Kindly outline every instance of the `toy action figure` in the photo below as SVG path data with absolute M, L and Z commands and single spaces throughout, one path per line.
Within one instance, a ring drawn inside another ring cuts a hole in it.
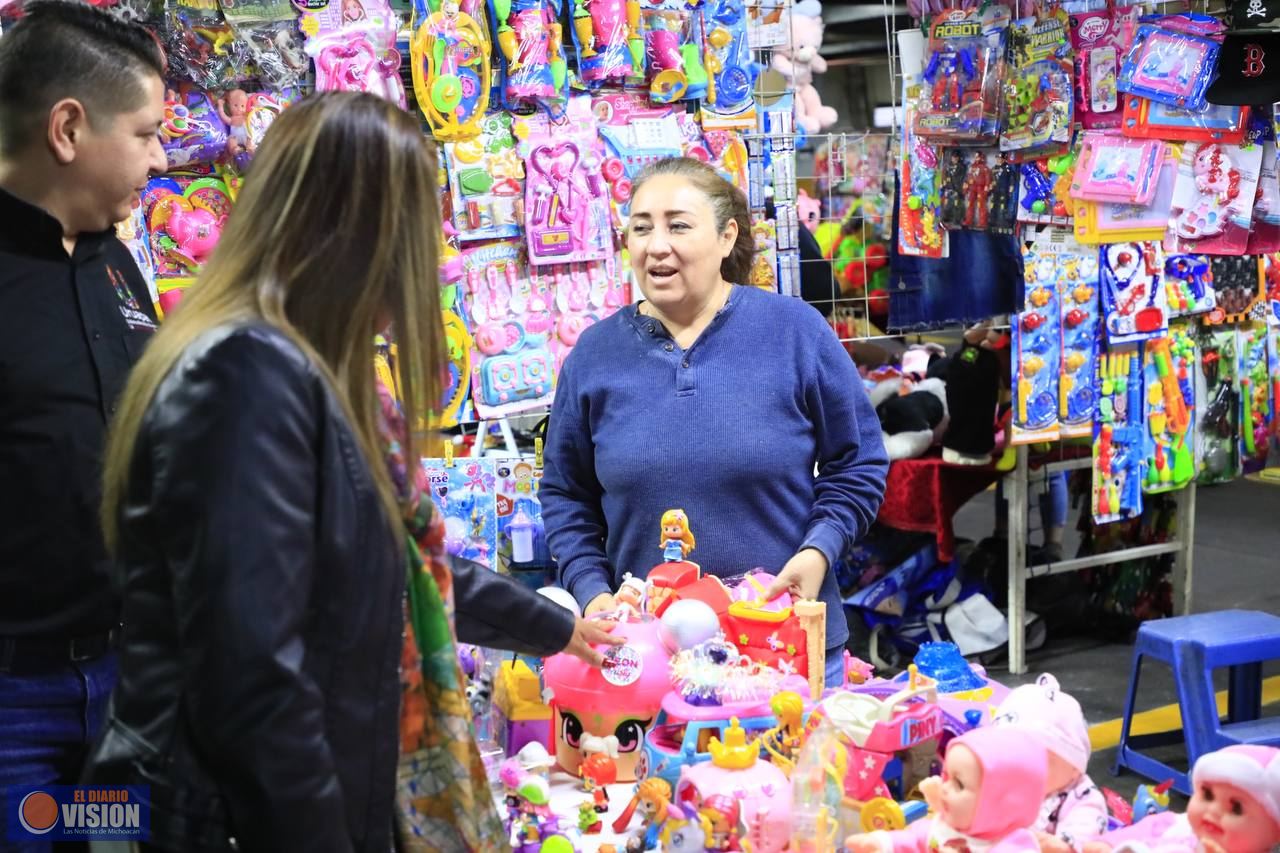
M 993 189 L 990 195 L 990 214 L 989 223 L 991 230 L 1000 233 L 1013 233 L 1016 223 L 1016 199 L 1018 187 L 1018 169 L 1010 162 L 1008 153 L 1001 152 L 993 174 Z
M 597 753 L 587 757 L 578 770 L 583 780 L 585 790 L 593 796 L 593 807 L 595 812 L 602 814 L 608 811 L 609 801 L 607 786 L 617 781 L 617 770 L 615 762 L 608 755 Z
M 965 213 L 966 175 L 962 152 L 954 149 L 949 153 L 947 165 L 944 170 L 941 198 L 942 202 L 941 213 L 943 224 L 949 228 L 958 228 L 965 224 Z
M 953 111 L 961 109 L 961 96 L 967 83 L 974 79 L 976 74 L 973 58 L 968 50 L 957 50 L 952 47 L 947 47 L 933 54 L 924 72 L 924 79 L 931 84 L 931 106 L 935 112 Z
M 965 200 L 965 213 L 963 223 L 966 228 L 981 230 L 987 230 L 989 213 L 988 200 L 992 182 L 992 173 L 987 164 L 985 153 L 979 151 L 975 153 L 963 183 L 963 193 Z

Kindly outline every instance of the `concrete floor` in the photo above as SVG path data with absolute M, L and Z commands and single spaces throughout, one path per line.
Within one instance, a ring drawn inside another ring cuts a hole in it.
M 1280 518 L 1280 487 L 1242 479 L 1229 484 L 1198 491 L 1193 566 L 1193 608 L 1196 612 L 1236 608 L 1280 613 Z M 1123 712 L 1131 663 L 1131 645 L 1081 637 L 1057 637 L 1050 636 L 1044 647 L 1029 654 L 1029 672 L 1023 676 L 1011 676 L 996 663 L 991 675 L 1011 685 L 1032 680 L 1041 672 L 1053 672 L 1063 687 L 1080 701 L 1091 724 L 1118 718 Z M 994 492 L 989 491 L 972 500 L 955 517 L 956 534 L 976 541 L 990 534 L 994 510 Z M 1147 709 L 1175 702 L 1172 677 L 1160 667 L 1144 667 L 1138 702 L 1139 708 Z M 1142 780 L 1130 774 L 1115 779 L 1108 773 L 1116 751 L 1112 748 L 1095 752 L 1089 769 L 1095 782 L 1129 796 Z M 1067 555 L 1073 555 L 1079 542 L 1073 531 L 1077 516 L 1074 510 L 1068 522 Z M 1185 765 L 1185 752 L 1176 746 L 1160 756 L 1168 763 Z M 1038 516 L 1031 523 L 1030 543 L 1040 544 Z M 1280 661 L 1264 668 L 1264 677 L 1280 673 Z M 1225 686 L 1225 671 L 1218 673 L 1219 690 Z M 1264 715 L 1280 713 L 1280 706 L 1264 709 Z

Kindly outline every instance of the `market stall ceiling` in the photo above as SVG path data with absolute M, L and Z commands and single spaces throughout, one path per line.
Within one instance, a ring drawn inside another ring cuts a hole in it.
M 906 28 L 914 25 L 905 5 L 878 3 L 859 3 L 839 4 L 830 2 L 824 5 L 823 19 L 825 23 L 824 43 L 820 52 L 825 57 L 887 54 L 885 26 L 886 12 L 893 15 L 891 30 Z

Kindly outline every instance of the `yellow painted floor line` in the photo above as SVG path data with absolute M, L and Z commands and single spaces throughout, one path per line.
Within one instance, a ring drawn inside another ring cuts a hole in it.
M 1137 735 L 1164 732 L 1181 728 L 1180 708 L 1176 703 L 1134 714 L 1130 735 Z M 1118 718 L 1090 727 L 1089 732 L 1092 747 L 1095 751 L 1117 746 L 1120 738 L 1122 719 Z M 1280 701 L 1280 675 L 1262 680 L 1262 702 L 1264 706 Z M 1215 694 L 1219 716 L 1227 713 L 1227 691 L 1221 691 Z

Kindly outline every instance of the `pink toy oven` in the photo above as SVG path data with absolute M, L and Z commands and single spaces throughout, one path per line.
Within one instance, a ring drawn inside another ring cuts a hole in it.
M 671 654 L 659 635 L 660 622 L 645 614 L 617 623 L 613 633 L 628 640 L 624 645 L 604 647 L 605 665 L 598 671 L 577 658 L 562 653 L 547 659 L 543 673 L 544 684 L 551 694 L 551 748 L 559 766 L 575 777 L 584 758 L 595 750 L 615 755 L 619 782 L 634 782 L 647 731 L 652 727 L 664 697 L 672 688 L 669 672 Z

